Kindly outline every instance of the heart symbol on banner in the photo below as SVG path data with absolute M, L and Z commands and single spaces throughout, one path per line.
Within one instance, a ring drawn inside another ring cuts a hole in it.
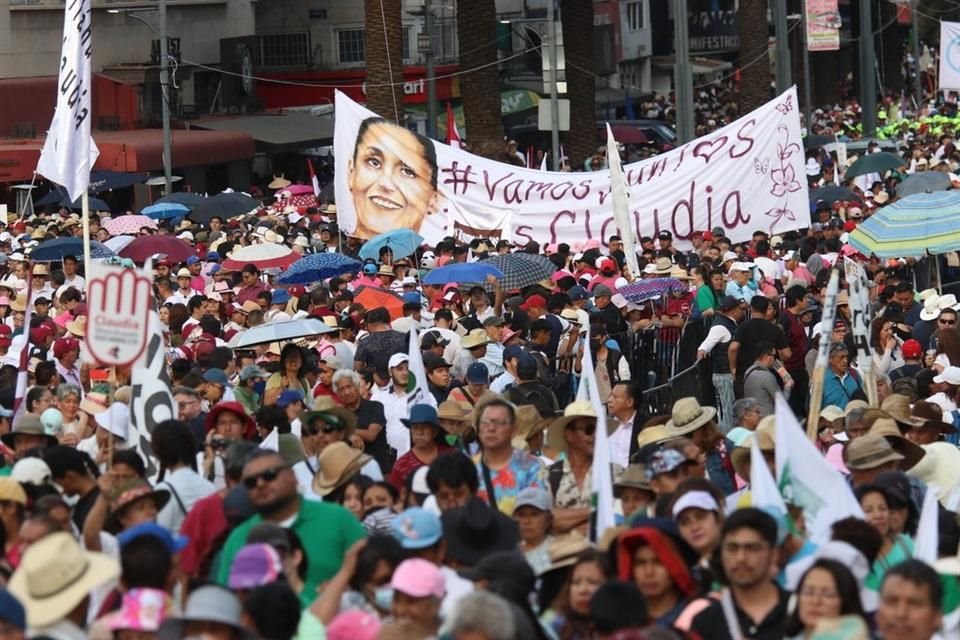
M 728 139 L 727 136 L 721 136 L 713 140 L 706 140 L 699 143 L 695 146 L 692 154 L 693 156 L 703 158 L 706 164 L 708 164 L 712 157 L 724 147 Z

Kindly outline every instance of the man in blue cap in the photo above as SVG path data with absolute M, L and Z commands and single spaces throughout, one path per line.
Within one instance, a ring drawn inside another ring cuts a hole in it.
M 235 397 L 227 376 L 223 370 L 218 368 L 211 368 L 206 370 L 203 375 L 203 379 L 205 383 L 203 390 L 203 395 L 209 404 L 209 406 L 213 406 L 222 401 L 236 401 Z

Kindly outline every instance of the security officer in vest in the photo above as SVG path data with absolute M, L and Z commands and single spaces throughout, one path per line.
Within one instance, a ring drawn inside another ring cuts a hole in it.
M 746 304 L 743 300 L 727 295 L 722 298 L 719 304 L 719 314 L 703 342 L 698 346 L 698 359 L 711 357 L 712 380 L 719 402 L 719 425 L 722 433 L 727 433 L 732 429 L 734 394 L 734 377 L 732 373 L 728 356 L 729 347 L 735 333 L 737 324 L 743 320 L 746 310 Z

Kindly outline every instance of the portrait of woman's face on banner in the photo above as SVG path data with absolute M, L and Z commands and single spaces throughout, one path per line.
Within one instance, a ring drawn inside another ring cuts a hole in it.
M 441 197 L 437 189 L 438 166 L 434 145 L 429 139 L 378 117 L 372 117 L 361 121 L 351 155 L 346 164 L 347 182 L 355 220 L 354 235 L 365 240 L 394 229 L 404 228 L 419 232 L 426 217 L 437 212 Z

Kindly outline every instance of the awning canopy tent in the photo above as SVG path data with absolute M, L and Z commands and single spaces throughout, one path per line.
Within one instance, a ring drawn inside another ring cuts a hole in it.
M 272 153 L 298 151 L 303 148 L 332 144 L 334 129 L 333 119 L 329 116 L 313 116 L 309 112 L 294 111 L 281 113 L 271 113 L 234 117 L 219 117 L 194 120 L 190 123 L 192 127 L 219 132 L 244 132 L 255 140 L 258 151 Z

